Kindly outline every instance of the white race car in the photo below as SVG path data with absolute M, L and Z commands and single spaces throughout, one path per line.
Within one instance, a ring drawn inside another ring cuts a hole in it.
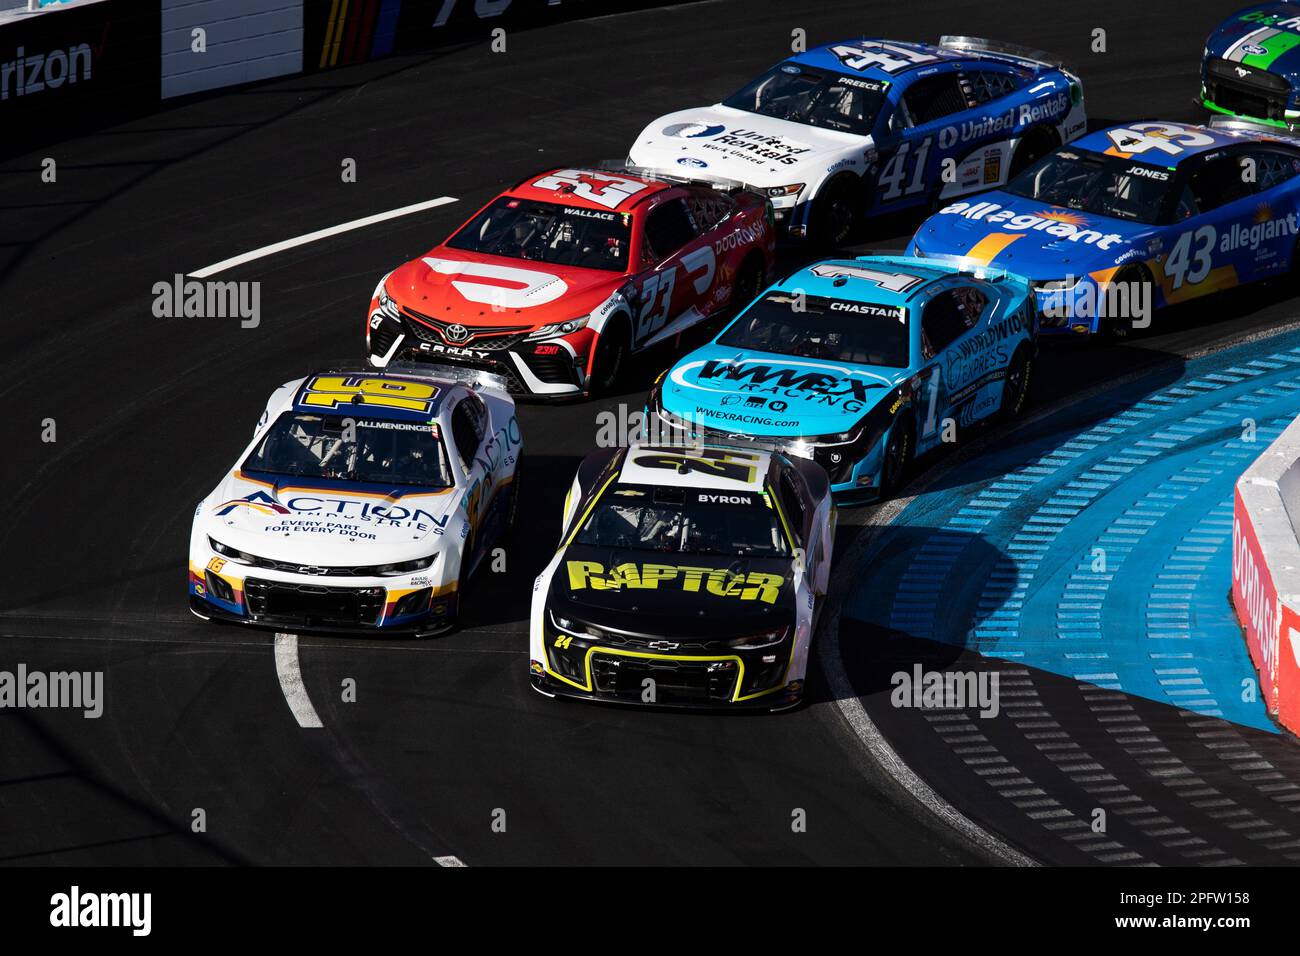
M 829 246 L 847 243 L 862 217 L 933 205 L 938 201 L 998 186 L 1052 149 L 1082 134 L 1087 126 L 1080 79 L 1049 54 L 979 38 L 945 37 L 937 44 L 870 39 L 835 42 L 790 56 L 719 104 L 666 115 L 649 124 L 631 147 L 626 163 L 654 175 L 744 186 L 773 202 L 777 223 L 791 235 Z
M 561 545 L 535 583 L 530 622 L 530 681 L 544 695 L 684 707 L 788 709 L 802 699 L 810 642 L 828 585 L 836 515 L 826 472 L 811 460 L 730 447 L 637 446 L 594 453 L 582 462 L 566 501 Z
M 328 631 L 432 634 L 449 628 L 457 617 L 460 587 L 513 522 L 517 496 L 516 474 L 522 446 L 513 400 L 492 377 L 424 366 L 416 369 L 326 371 L 284 384 L 273 393 L 247 447 L 232 470 L 195 509 L 190 542 L 188 587 L 191 609 L 198 617 L 280 628 Z

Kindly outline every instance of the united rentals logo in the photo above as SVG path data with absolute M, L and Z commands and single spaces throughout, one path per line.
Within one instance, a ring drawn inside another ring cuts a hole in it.
M 663 129 L 663 134 L 670 137 L 683 138 L 707 138 L 716 136 L 725 131 L 726 127 L 719 124 L 709 124 L 697 122 L 686 122 L 673 124 Z

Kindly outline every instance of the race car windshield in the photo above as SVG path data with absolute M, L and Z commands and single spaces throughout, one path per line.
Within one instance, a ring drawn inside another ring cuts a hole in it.
M 242 465 L 243 470 L 298 477 L 338 479 L 361 482 L 443 488 L 453 484 L 442 442 L 435 425 L 368 419 L 359 414 L 348 418 L 285 412 L 276 421 Z
M 790 553 L 776 514 L 767 495 L 748 493 L 712 493 L 680 488 L 633 485 L 619 485 L 603 497 L 575 538 L 576 544 L 607 549 L 706 555 L 731 555 L 739 557 L 787 557 Z
M 570 266 L 624 272 L 627 268 L 631 231 L 629 215 L 506 197 L 500 197 L 455 234 L 446 244 L 452 248 L 492 255 Z
M 871 133 L 876 117 L 886 100 L 886 83 L 811 69 L 791 62 L 773 68 L 724 101 L 725 106 L 793 122 L 865 136 Z
M 771 293 L 755 303 L 716 339 L 721 346 L 891 368 L 907 368 L 910 364 L 907 313 L 902 308 L 821 297 Z
M 1166 217 L 1172 194 L 1173 172 L 1163 168 L 1136 163 L 1132 160 L 1079 150 L 1060 150 L 1032 166 L 1007 185 L 1006 191 L 1012 194 L 1061 207 L 1148 224 L 1158 223 Z

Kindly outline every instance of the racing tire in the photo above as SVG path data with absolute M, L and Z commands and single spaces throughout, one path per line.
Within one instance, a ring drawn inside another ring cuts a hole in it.
M 812 202 L 812 221 L 809 235 L 814 247 L 824 250 L 838 248 L 847 244 L 854 234 L 862 213 L 861 191 L 859 185 L 847 177 L 842 176 L 827 183 Z
M 1019 417 L 1028 405 L 1030 400 L 1034 359 L 1030 345 L 1022 345 L 1014 352 L 1003 381 L 1003 386 L 998 417 L 1007 420 Z
M 899 417 L 890 431 L 884 451 L 880 474 L 880 500 L 892 499 L 905 484 L 909 476 L 913 462 L 915 450 L 915 427 L 910 415 L 905 414 Z
M 761 256 L 751 254 L 739 267 L 733 287 L 731 302 L 733 312 L 738 313 L 750 304 L 757 297 L 764 287 L 765 267 Z
M 1039 126 L 1024 137 L 1018 145 L 1009 165 L 1007 177 L 1007 183 L 1060 145 L 1059 137 L 1053 129 Z
M 611 394 L 621 382 L 631 349 L 631 338 L 627 320 L 617 316 L 608 323 L 598 337 L 588 390 L 590 396 L 597 397 Z
M 470 577 L 467 566 L 466 556 L 462 555 L 461 565 L 458 573 L 455 604 L 453 612 L 445 623 L 445 628 L 438 633 L 445 633 L 457 629 L 463 617 L 464 597 Z

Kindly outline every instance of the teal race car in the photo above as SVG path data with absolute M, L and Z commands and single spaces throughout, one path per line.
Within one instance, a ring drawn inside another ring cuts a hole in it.
M 1036 352 L 1036 309 L 1028 281 L 999 269 L 964 270 L 958 265 L 905 257 L 868 257 L 824 260 L 802 269 L 767 289 L 711 342 L 681 359 L 655 382 L 645 411 L 647 432 L 659 442 L 721 441 L 772 448 L 819 462 L 830 475 L 832 490 L 841 500 L 890 496 L 901 484 L 914 457 L 950 440 L 970 425 L 1000 413 L 1018 414 L 1026 404 Z

